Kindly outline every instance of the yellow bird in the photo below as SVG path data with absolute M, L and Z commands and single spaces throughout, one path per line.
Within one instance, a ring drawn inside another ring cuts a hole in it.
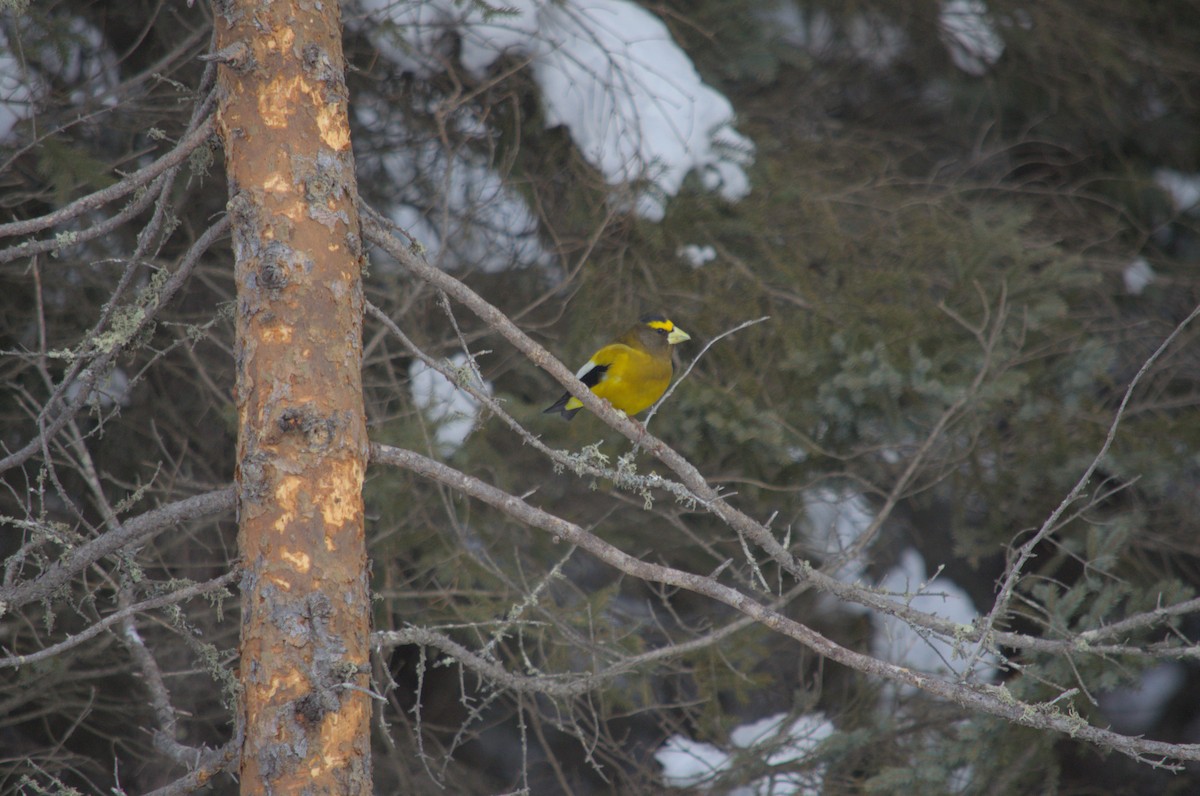
M 672 376 L 671 346 L 689 340 L 690 336 L 662 314 L 648 314 L 614 341 L 598 350 L 575 375 L 595 394 L 606 400 L 616 409 L 630 416 L 638 414 L 653 405 L 666 391 Z M 559 413 L 569 422 L 582 406 L 582 402 L 567 392 L 543 413 Z

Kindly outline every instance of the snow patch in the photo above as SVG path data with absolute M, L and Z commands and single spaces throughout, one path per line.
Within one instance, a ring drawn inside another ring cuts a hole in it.
M 900 618 L 876 613 L 876 631 L 872 639 L 872 652 L 874 656 L 904 667 L 934 675 L 964 677 L 967 661 L 955 651 L 953 643 L 914 628 Z M 899 563 L 888 572 L 880 584 L 881 590 L 912 596 L 905 602 L 912 608 L 941 617 L 962 626 L 969 626 L 980 616 L 966 592 L 948 579 L 939 578 L 933 583 L 928 582 L 925 561 L 915 549 L 908 548 L 901 555 Z M 981 656 L 971 674 L 975 679 L 990 680 L 995 672 L 997 662 L 992 654 Z M 905 685 L 900 692 L 909 694 L 913 688 Z
M 867 561 L 864 550 L 852 556 L 847 555 L 874 520 L 874 515 L 862 494 L 846 490 L 822 489 L 812 490 L 805 498 L 805 508 L 808 520 L 808 540 L 815 553 L 827 559 L 845 558 L 828 573 L 842 582 L 857 583 L 863 579 Z M 840 604 L 842 609 L 862 613 L 868 609 L 856 604 Z
M 79 18 L 71 18 L 62 30 L 48 31 L 33 17 L 16 20 L 21 29 L 16 31 L 23 49 L 20 55 L 14 53 L 7 36 L 0 30 L 0 140 L 6 138 L 16 124 L 29 116 L 31 107 L 47 90 L 49 84 L 66 88 L 69 102 L 77 107 L 96 100 L 108 107 L 115 107 L 118 101 L 116 90 L 121 83 L 117 57 L 107 46 L 99 29 Z
M 812 755 L 822 741 L 830 737 L 835 731 L 831 723 L 820 712 L 801 716 L 788 723 L 788 714 L 782 713 L 737 727 L 730 734 L 730 744 L 743 752 L 731 754 L 714 745 L 698 742 L 681 735 L 673 735 L 654 755 L 663 768 L 663 782 L 667 787 L 709 790 L 713 780 L 731 768 L 739 755 L 751 755 L 763 760 L 768 766 L 787 770 L 774 771 L 744 787 L 738 787 L 728 792 L 728 796 L 818 796 L 821 792 L 826 767 L 820 763 L 802 771 L 797 764 Z
M 366 0 L 364 7 L 392 25 L 403 38 L 403 47 L 392 47 L 381 34 L 374 37 L 384 55 L 420 75 L 434 74 L 454 51 L 448 33 L 458 34 L 458 61 L 481 80 L 501 57 L 510 56 L 527 63 L 541 91 L 547 127 L 564 125 L 583 154 L 614 188 L 642 181 L 651 183 L 628 200 L 630 208 L 649 220 L 662 220 L 666 198 L 677 194 L 687 174 L 696 170 L 704 186 L 732 202 L 745 196 L 751 189 L 745 167 L 753 160 L 753 144 L 733 128 L 734 112 L 728 99 L 703 83 L 687 55 L 674 43 L 664 23 L 629 0 L 512 0 L 501 12 L 488 11 L 478 4 L 439 0 L 422 3 L 395 4 L 387 0 Z
M 699 268 L 716 259 L 717 254 L 715 248 L 710 245 L 687 244 L 678 248 L 675 254 L 681 259 L 693 268 Z
M 479 412 L 480 404 L 475 398 L 447 379 L 440 373 L 417 359 L 410 367 L 410 387 L 414 403 L 420 408 L 426 419 L 434 428 L 434 441 L 440 455 L 447 456 L 460 448 L 475 425 Z M 463 378 L 474 380 L 473 372 L 467 365 L 467 356 L 459 352 L 447 360 L 452 368 L 463 374 Z M 492 385 L 485 381 L 480 385 L 485 394 L 492 395 Z
M 1129 263 L 1123 271 L 1123 281 L 1127 293 L 1131 295 L 1140 295 L 1155 280 L 1157 275 L 1146 259 L 1139 257 Z
M 131 401 L 130 392 L 130 379 L 123 369 L 117 366 L 94 384 L 84 402 L 87 407 L 107 410 L 117 406 L 128 407 Z M 66 388 L 65 397 L 68 402 L 75 402 L 82 388 L 79 381 L 74 381 Z
M 663 768 L 662 776 L 665 786 L 675 788 L 694 788 L 712 780 L 722 772 L 729 768 L 730 755 L 714 745 L 695 741 L 682 735 L 673 735 L 655 753 L 655 757 Z
M 947 49 L 955 65 L 964 72 L 977 77 L 982 75 L 999 60 L 1005 48 L 1004 42 L 997 32 L 989 17 L 987 5 L 983 0 L 944 0 L 939 15 L 939 37 Z
M 847 27 L 848 42 L 855 57 L 878 70 L 885 70 L 891 67 L 903 54 L 909 45 L 908 37 L 902 29 L 895 25 L 882 14 L 872 12 L 857 15 L 851 19 Z
M 25 71 L 18 60 L 10 51 L 7 39 L 0 29 L 0 141 L 4 140 L 14 126 L 28 115 L 30 106 L 35 96 L 35 91 L 28 81 Z
M 1170 196 L 1175 210 L 1180 213 L 1190 211 L 1200 203 L 1200 174 L 1187 174 L 1171 169 L 1161 168 L 1154 171 L 1153 177 L 1156 184 Z
M 446 268 L 499 272 L 509 268 L 548 264 L 551 258 L 540 242 L 537 219 L 519 194 L 510 188 L 483 155 L 463 146 L 449 153 L 435 140 L 410 140 L 403 115 L 378 109 L 365 100 L 354 105 L 355 120 L 384 139 L 404 144 L 382 151 L 358 154 L 358 161 L 387 175 L 386 185 L 392 194 L 387 212 L 390 219 L 421 243 L 430 261 Z M 455 117 L 456 130 L 471 122 Z M 441 206 L 431 206 L 430 197 L 440 197 Z
M 1186 679 L 1186 671 L 1179 662 L 1173 661 L 1154 666 L 1142 672 L 1138 683 L 1098 695 L 1098 700 L 1101 710 L 1112 724 L 1115 731 L 1126 735 L 1139 735 L 1150 732 L 1158 724 L 1170 702 L 1182 687 Z
M 835 42 L 835 25 L 829 15 L 821 9 L 803 9 L 793 0 L 786 0 L 771 7 L 756 12 L 764 23 L 764 29 L 774 32 L 780 42 L 802 50 L 814 56 L 819 56 L 832 48 Z

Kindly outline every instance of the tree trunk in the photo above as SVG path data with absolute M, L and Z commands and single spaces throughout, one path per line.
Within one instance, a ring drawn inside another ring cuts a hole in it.
M 240 771 L 242 793 L 370 793 L 368 666 L 369 603 L 361 489 L 368 452 L 361 387 L 362 257 L 338 3 L 231 2 L 217 5 L 218 51 L 222 59 L 219 125 L 225 144 L 236 274 L 239 543 L 243 575 L 240 673 L 245 734 Z

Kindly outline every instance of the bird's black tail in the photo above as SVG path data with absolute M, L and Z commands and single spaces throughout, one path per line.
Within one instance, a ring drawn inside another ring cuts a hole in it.
M 556 413 L 560 414 L 565 420 L 570 421 L 579 412 L 579 407 L 567 410 L 566 405 L 572 397 L 570 393 L 565 393 L 553 404 L 542 412 L 547 414 Z

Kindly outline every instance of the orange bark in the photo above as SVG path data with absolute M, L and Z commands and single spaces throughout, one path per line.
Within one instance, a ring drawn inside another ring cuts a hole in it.
M 218 50 L 223 54 L 218 121 L 225 145 L 236 274 L 239 542 L 243 568 L 241 664 L 245 733 L 240 772 L 242 793 L 370 793 L 368 670 L 369 604 L 361 490 L 368 451 L 361 386 L 362 256 L 337 3 L 231 1 L 217 7 Z

